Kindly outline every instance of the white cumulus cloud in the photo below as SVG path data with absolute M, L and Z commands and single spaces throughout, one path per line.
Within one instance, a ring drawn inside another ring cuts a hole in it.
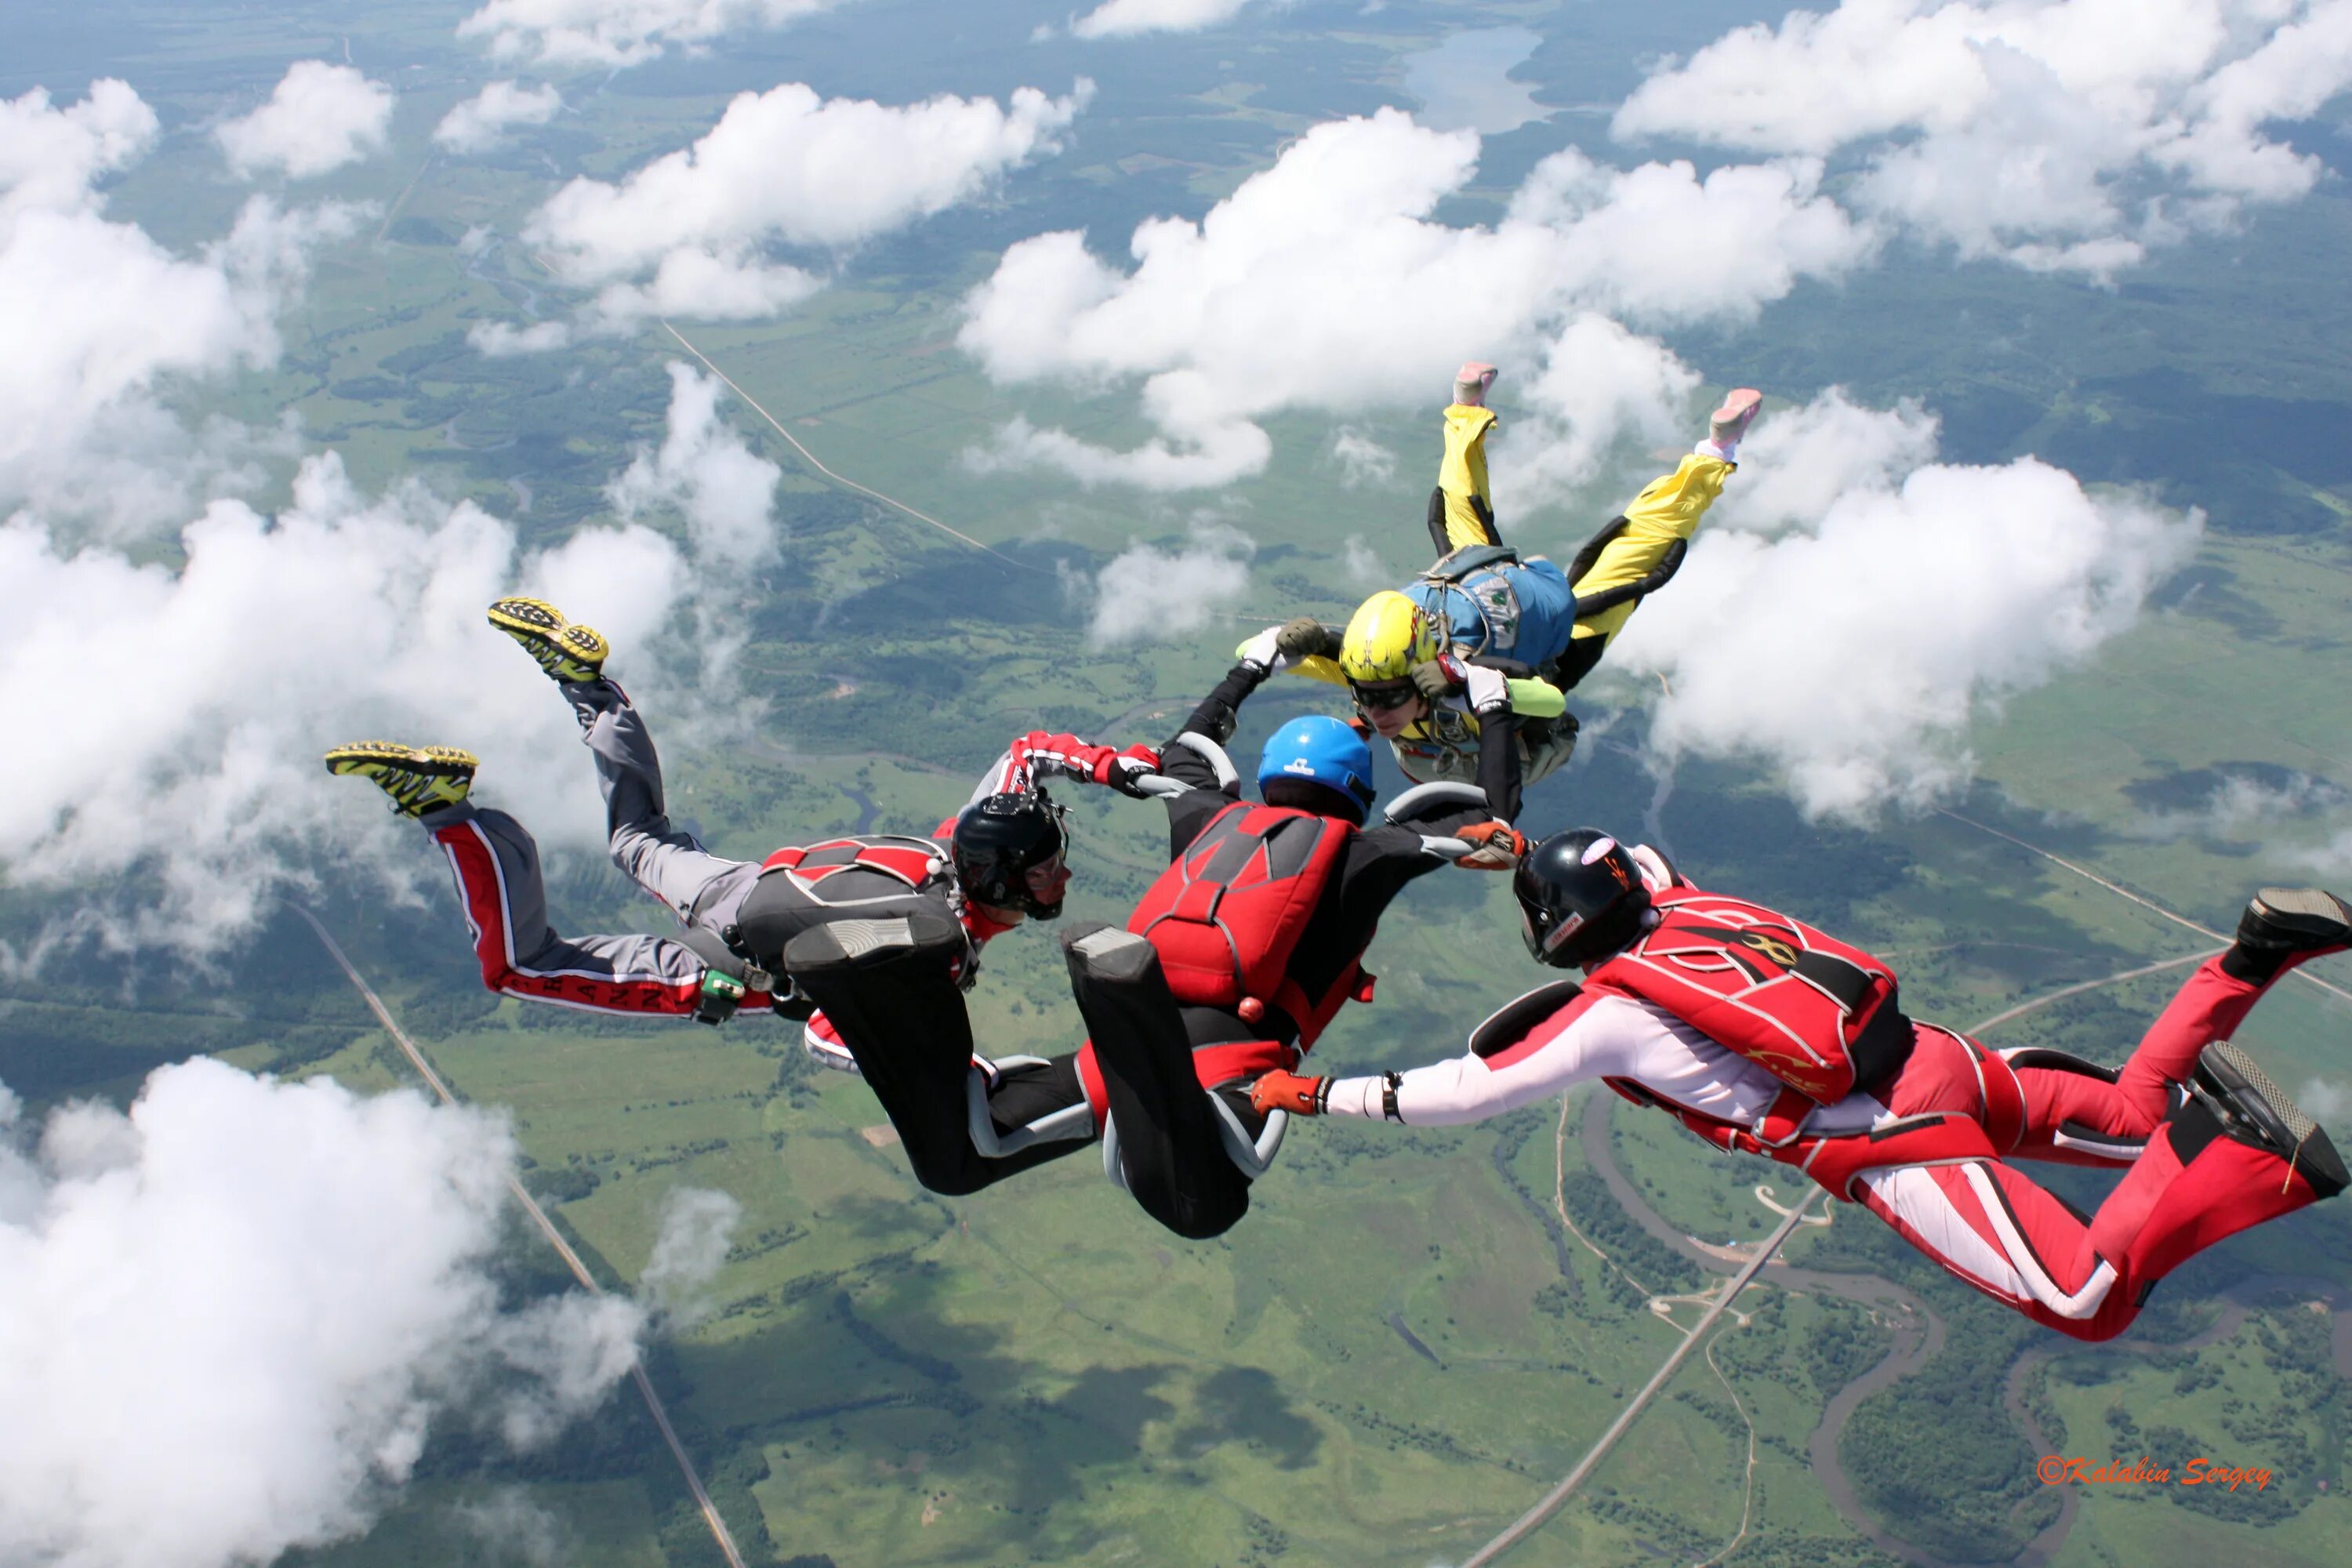
M 396 97 L 390 88 L 368 79 L 353 67 L 303 59 L 290 66 L 267 102 L 248 114 L 219 125 L 215 133 L 233 169 L 244 178 L 276 170 L 291 179 L 313 178 L 360 160 L 384 146 Z
M 1832 11 L 1801 11 L 1737 29 L 1649 78 L 1619 109 L 1612 129 L 1622 138 L 1664 135 L 1768 153 L 1851 154 L 1864 165 L 1853 196 L 1862 208 L 1972 256 L 2000 257 L 2027 267 L 2107 276 L 2188 225 L 2227 222 L 2244 202 L 2285 200 L 2306 193 L 2322 172 L 2318 161 L 2269 138 L 2271 125 L 2305 119 L 2352 83 L 2352 5 L 2344 0 L 1847 0 Z
M 58 110 L 46 89 L 36 89 L 15 100 L 0 100 L 0 226 L 10 226 L 22 211 L 65 213 L 96 209 L 100 204 L 94 188 L 99 178 L 134 163 L 152 145 L 160 127 L 153 111 L 127 83 L 114 78 L 94 80 L 82 102 Z
M 460 153 L 479 152 L 494 144 L 509 126 L 544 124 L 551 121 L 563 106 L 561 92 L 550 83 L 528 88 L 510 79 L 488 83 L 475 97 L 455 105 L 436 126 L 432 138 L 438 144 Z
M 1088 630 L 1090 641 L 1097 647 L 1140 642 L 1169 640 L 1200 629 L 1219 608 L 1234 602 L 1246 590 L 1255 542 L 1240 531 L 1220 523 L 1195 523 L 1185 545 L 1173 551 L 1138 542 L 1102 567 L 1091 584 L 1094 599 Z
M 1454 226 L 1432 216 L 1475 174 L 1480 142 L 1474 132 L 1432 132 L 1398 110 L 1316 126 L 1197 221 L 1160 217 L 1139 226 L 1130 239 L 1131 270 L 1098 258 L 1078 231 L 1050 232 L 1013 245 L 968 300 L 960 342 L 997 382 L 1139 383 L 1143 413 L 1161 433 L 1133 452 L 1115 452 L 1060 431 L 1010 426 L 982 460 L 1048 464 L 1085 480 L 1179 489 L 1224 484 L 1263 468 L 1272 447 L 1257 418 L 1281 409 L 1309 408 L 1341 415 L 1395 402 L 1427 403 L 1468 346 L 1557 337 L 1596 310 L 1663 324 L 1749 316 L 1802 276 L 1836 276 L 1864 259 L 1872 244 L 1818 188 L 1819 165 L 1803 160 L 1717 170 L 1702 178 L 1685 163 L 1608 170 L 1570 148 L 1537 165 L 1495 226 Z
M 729 1194 L 712 1189 L 677 1188 L 665 1194 L 658 1215 L 656 1245 L 639 1280 L 640 1292 L 658 1308 L 673 1326 L 692 1322 L 709 1310 L 706 1294 L 730 1251 L 733 1233 L 742 1215 L 742 1205 Z
M 515 1150 L 503 1119 L 476 1110 L 436 1107 L 411 1091 L 362 1099 L 328 1080 L 288 1085 L 201 1058 L 155 1072 L 127 1114 L 100 1104 L 57 1111 L 32 1149 L 0 1131 L 0 1557 L 14 1563 L 231 1568 L 356 1534 L 410 1471 L 436 1422 L 481 1420 L 539 1436 L 595 1407 L 634 1363 L 644 1311 L 628 1300 L 565 1296 L 524 1308 L 503 1302 L 490 1273 Z M 12 1119 L 13 1101 L 0 1089 L 0 1125 Z
M 402 890 L 442 869 L 363 786 L 325 775 L 318 755 L 333 743 L 373 737 L 463 745 L 483 757 L 482 796 L 523 816 L 546 847 L 603 848 L 602 810 L 571 714 L 531 664 L 482 621 L 490 599 L 519 591 L 551 599 L 611 638 L 633 693 L 662 712 L 667 735 L 750 721 L 734 693 L 729 720 L 706 705 L 743 642 L 761 568 L 777 554 L 771 508 L 779 472 L 724 424 L 715 382 L 677 367 L 665 439 L 614 478 L 615 526 L 582 527 L 551 550 L 523 552 L 508 522 L 409 480 L 377 497 L 361 493 L 332 452 L 305 458 L 294 477 L 290 505 L 267 518 L 238 499 L 216 500 L 180 531 L 177 568 L 73 538 L 29 510 L 0 523 L 0 691 L 42 735 L 42 765 L 0 796 L 0 877 L 21 889 L 86 889 L 73 931 L 121 948 L 211 953 L 248 932 L 275 892 L 307 883 L 310 866 L 338 863 Z M 170 648 L 168 677 L 157 675 L 157 648 Z
M 1397 466 L 1396 454 L 1360 431 L 1343 427 L 1335 434 L 1329 451 L 1340 469 L 1342 485 L 1353 489 L 1369 484 L 1382 485 L 1394 478 Z
M 553 351 L 568 346 L 573 338 L 570 324 L 558 321 L 542 321 L 520 328 L 509 322 L 477 322 L 467 330 L 467 342 L 487 357 L 499 358 Z
M 607 489 L 615 510 L 625 521 L 666 507 L 685 516 L 696 556 L 719 567 L 751 568 L 772 559 L 777 549 L 772 505 L 782 472 L 776 464 L 755 455 L 719 416 L 721 384 L 680 361 L 667 366 L 673 387 L 664 442 L 657 449 L 640 449 L 628 468 Z
M 771 256 L 773 246 L 837 251 L 973 198 L 1013 168 L 1052 153 L 1093 89 L 1084 81 L 1059 100 L 1030 88 L 1016 89 L 1007 103 L 943 95 L 903 107 L 850 99 L 824 99 L 801 83 L 737 96 L 711 131 L 686 148 L 656 159 L 616 182 L 575 178 L 539 209 L 524 231 L 568 283 L 604 290 L 597 308 L 607 324 L 626 324 L 651 313 L 743 320 L 774 314 L 822 285 L 819 277 Z
M 179 570 L 61 542 L 29 514 L 0 525 L 0 687 L 43 734 L 43 766 L 0 801 L 0 863 L 18 888 L 110 887 L 122 906 L 105 936 L 115 944 L 210 951 L 249 930 L 268 897 L 321 859 L 381 862 L 394 880 L 429 868 L 383 838 L 349 783 L 327 779 L 316 758 L 329 744 L 375 735 L 465 744 L 485 755 L 500 800 L 537 813 L 558 843 L 596 821 L 593 791 L 574 773 L 570 719 L 525 662 L 511 679 L 484 679 L 484 661 L 499 651 L 480 608 L 522 579 L 625 642 L 644 642 L 665 626 L 689 574 L 677 548 L 645 527 L 584 530 L 548 554 L 519 560 L 511 529 L 467 502 L 453 507 L 412 484 L 373 501 L 358 495 L 332 454 L 304 462 L 289 508 L 268 519 L 237 500 L 216 501 L 182 531 Z M 154 673 L 158 647 L 172 648 L 168 679 Z
M 1916 408 L 1875 414 L 1832 394 L 1792 418 L 1759 423 L 1725 498 L 1780 466 L 1814 475 L 1763 497 L 1702 532 L 1672 587 L 1641 608 L 1609 657 L 1616 669 L 1664 674 L 1672 690 L 1657 701 L 1650 742 L 1669 762 L 1677 753 L 1758 756 L 1784 771 L 1792 795 L 1806 813 L 1866 819 L 1885 808 L 1917 805 L 1968 780 L 1967 727 L 1982 710 L 2084 660 L 2137 620 L 2151 585 L 2188 558 L 2202 524 L 2130 495 L 2088 494 L 2071 475 L 2029 458 L 1993 468 L 1922 462 L 1929 451 Z
M 694 53 L 728 33 L 775 28 L 837 4 L 841 0 L 493 0 L 458 23 L 460 37 L 486 37 L 495 58 L 530 58 L 546 64 L 628 67 L 658 58 L 672 45 Z
M 193 500 L 247 476 L 242 455 L 253 443 L 228 432 L 191 433 L 163 415 L 153 400 L 161 385 L 178 378 L 217 378 L 238 367 L 272 363 L 278 352 L 276 319 L 306 285 L 310 258 L 320 247 L 350 234 L 366 209 L 336 203 L 289 210 L 260 195 L 247 201 L 230 233 L 193 255 L 174 254 L 137 226 L 108 219 L 100 179 L 135 163 L 153 142 L 154 114 L 124 83 L 100 80 L 82 102 L 60 109 L 38 90 L 0 104 L 0 338 L 9 348 L 0 358 L 0 513 L 21 503 L 97 521 L 110 531 L 129 531 L 184 512 Z
M 1123 37 L 1158 32 L 1198 31 L 1230 21 L 1252 4 L 1252 0 L 1109 0 L 1070 22 L 1070 33 L 1081 38 Z

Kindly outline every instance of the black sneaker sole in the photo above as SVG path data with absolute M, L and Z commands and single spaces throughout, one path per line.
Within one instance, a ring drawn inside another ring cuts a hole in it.
M 2196 1076 L 2199 1085 L 2221 1102 L 2239 1128 L 2253 1135 L 2250 1140 L 2266 1147 L 2304 1173 L 2322 1197 L 2332 1196 L 2352 1184 L 2352 1177 L 2325 1131 L 2242 1050 L 2229 1042 L 2217 1042 L 2201 1052 Z
M 2264 888 L 2251 900 L 2238 934 L 2242 942 L 2295 952 L 2352 943 L 2352 913 L 2339 899 L 2324 889 Z
M 844 969 L 868 968 L 910 956 L 931 955 L 944 965 L 962 954 L 965 948 L 964 932 L 955 921 L 932 910 L 923 910 L 885 919 L 836 919 L 794 936 L 784 949 L 784 971 L 794 975 L 818 974 Z

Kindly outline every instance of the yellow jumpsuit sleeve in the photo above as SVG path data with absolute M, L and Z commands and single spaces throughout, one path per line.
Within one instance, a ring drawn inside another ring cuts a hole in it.
M 1455 404 L 1444 412 L 1444 450 L 1437 482 L 1443 504 L 1448 551 L 1470 544 L 1496 543 L 1484 442 L 1497 417 L 1490 408 Z
M 1695 453 L 1684 458 L 1675 471 L 1650 483 L 1623 512 L 1627 525 L 1601 551 L 1591 567 L 1571 585 L 1580 597 L 1640 581 L 1656 568 L 1672 544 L 1693 536 L 1736 466 L 1720 458 Z M 1579 617 L 1572 636 L 1579 640 L 1593 637 L 1613 639 L 1638 605 L 1638 600 L 1610 607 L 1591 617 Z
M 1307 658 L 1289 667 L 1290 672 L 1345 688 L 1349 683 L 1346 676 L 1336 660 L 1317 656 Z
M 1505 682 L 1511 711 L 1519 716 L 1536 719 L 1557 717 L 1567 710 L 1565 694 L 1549 682 L 1529 679 L 1510 679 Z

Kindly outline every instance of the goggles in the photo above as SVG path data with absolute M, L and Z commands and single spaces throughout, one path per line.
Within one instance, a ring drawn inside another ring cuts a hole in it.
M 1357 705 L 1367 710 L 1381 710 L 1401 708 L 1420 696 L 1418 689 L 1410 680 L 1371 685 L 1351 683 L 1351 690 Z

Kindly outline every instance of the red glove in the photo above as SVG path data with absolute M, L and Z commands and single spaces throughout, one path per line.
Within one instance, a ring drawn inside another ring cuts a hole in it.
M 1529 847 L 1526 838 L 1508 824 L 1497 820 L 1474 824 L 1454 835 L 1474 847 L 1470 852 L 1456 858 L 1454 865 L 1472 869 L 1502 870 L 1514 869 Z
M 1262 1116 L 1277 1109 L 1297 1116 L 1314 1116 L 1323 1114 L 1330 1080 L 1321 1077 L 1304 1077 L 1278 1068 L 1264 1074 L 1250 1086 L 1252 1105 Z
M 1104 757 L 1096 765 L 1092 782 L 1106 784 L 1122 794 L 1137 795 L 1136 781 L 1141 777 L 1160 773 L 1161 758 L 1157 750 L 1138 743 Z

